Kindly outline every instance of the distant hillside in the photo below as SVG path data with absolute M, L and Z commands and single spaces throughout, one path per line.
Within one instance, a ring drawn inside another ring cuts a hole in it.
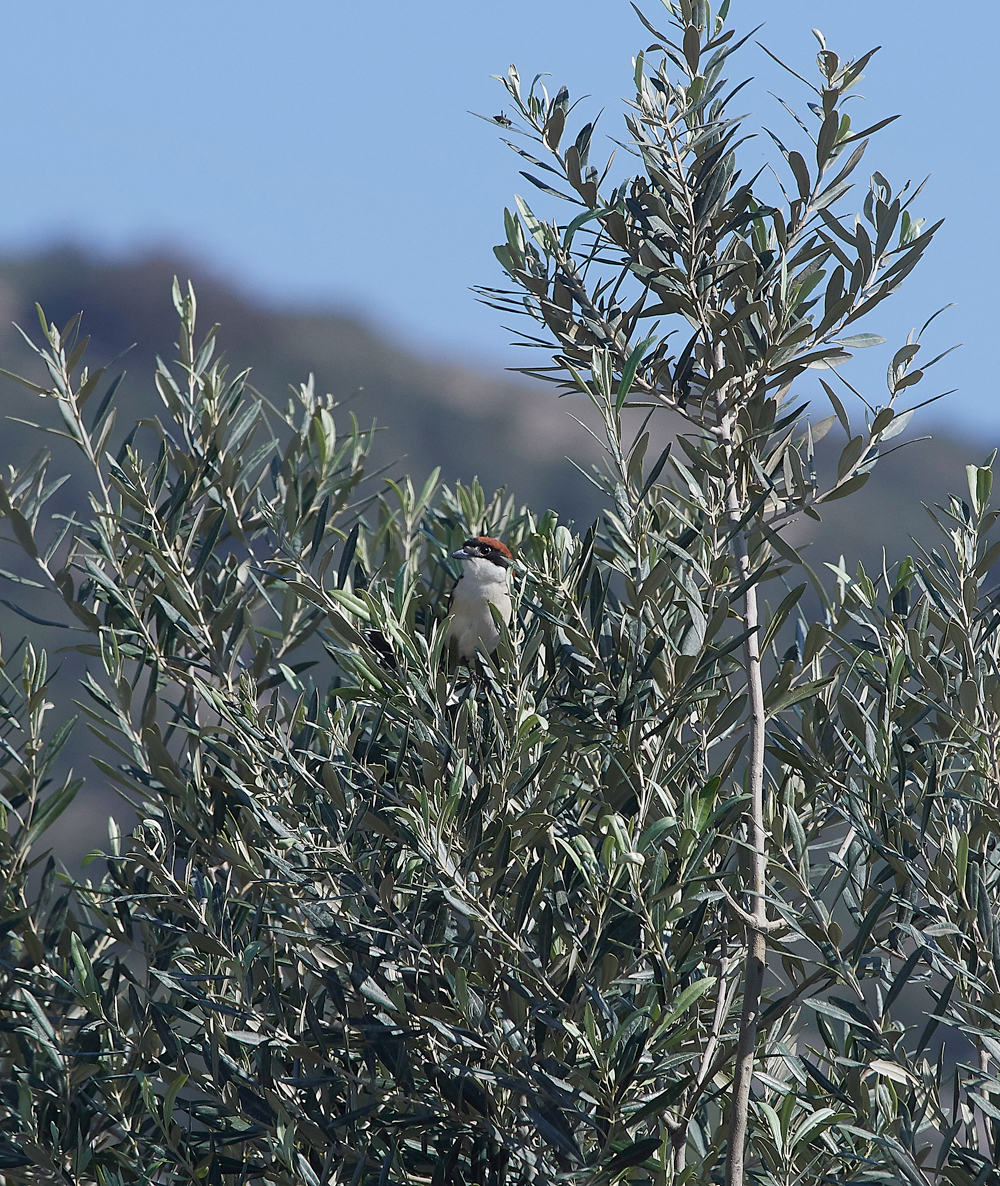
M 155 354 L 173 360 L 176 321 L 169 297 L 172 275 L 195 281 L 202 329 L 221 322 L 220 348 L 235 366 L 252 366 L 251 383 L 273 400 L 283 401 L 289 387 L 314 373 L 318 387 L 345 402 L 364 425 L 375 418 L 381 426 L 375 460 L 420 479 L 440 464 L 444 481 L 480 479 L 489 490 L 503 484 L 523 502 L 588 524 L 599 509 L 591 486 L 565 459 L 567 453 L 586 466 L 599 456 L 595 443 L 566 412 L 586 418 L 589 409 L 583 399 L 556 399 L 552 389 L 507 375 L 477 371 L 415 356 L 380 333 L 379 328 L 339 311 L 292 311 L 265 307 L 187 260 L 156 256 L 114 263 L 101 262 L 70 248 L 20 259 L 0 260 L 0 367 L 22 373 L 35 364 L 11 322 L 38 336 L 35 301 L 60 324 L 83 309 L 85 333 L 92 335 L 91 358 L 98 365 L 137 342 L 124 364 L 129 372 L 118 398 L 121 431 L 139 415 L 157 414 L 162 409 L 151 381 Z M 884 460 L 859 496 L 829 505 L 821 525 L 807 520 L 792 529 L 795 542 L 810 542 L 807 558 L 822 573 L 822 562 L 844 555 L 851 570 L 861 558 L 870 571 L 880 568 L 883 545 L 891 563 L 911 550 L 910 535 L 936 544 L 935 531 L 921 506 L 965 488 L 964 464 L 984 458 L 989 446 L 937 436 L 933 441 L 916 443 Z M 52 837 L 68 861 L 104 841 L 107 814 L 122 808 L 88 761 L 93 741 L 81 724 L 72 742 L 70 759 L 89 784 Z M 66 644 L 66 633 L 30 626 L 0 604 L 0 631 L 5 656 L 26 630 L 53 651 Z M 23 460 L 41 447 L 38 432 L 7 421 L 0 465 Z M 7 415 L 36 419 L 46 410 L 19 386 L 0 378 L 0 400 Z M 82 662 L 72 654 L 65 660 L 58 693 L 60 717 L 76 694 Z M 78 465 L 76 454 L 63 452 L 52 464 L 56 473 Z M 70 483 L 59 494 L 69 503 L 82 497 L 82 486 Z M 16 599 L 20 590 L 7 585 L 0 597 Z M 657 430 L 665 436 L 672 425 L 664 416 Z M 0 567 L 17 567 L 17 556 L 0 561 Z M 55 598 L 39 614 L 60 610 Z
M 235 367 L 252 366 L 250 382 L 273 401 L 284 403 L 289 388 L 315 373 L 317 387 L 346 403 L 364 427 L 376 418 L 380 427 L 375 455 L 377 466 L 397 462 L 396 470 L 422 479 L 438 464 L 446 481 L 470 481 L 476 474 L 488 489 L 504 485 L 522 501 L 573 515 L 596 512 L 588 483 L 564 458 L 567 452 L 588 462 L 597 455 L 593 442 L 565 413 L 571 402 L 586 417 L 585 401 L 557 400 L 550 390 L 505 374 L 489 374 L 417 356 L 400 348 L 373 326 L 342 312 L 276 310 L 251 301 L 189 260 L 155 256 L 115 263 L 100 262 L 76 250 L 64 249 L 20 260 L 0 260 L 0 348 L 7 371 L 29 364 L 25 345 L 9 326 L 15 322 L 37 337 L 36 301 L 59 325 L 83 309 L 83 330 L 92 337 L 88 357 L 103 363 L 136 343 L 121 365 L 129 372 L 117 398 L 121 426 L 134 416 L 163 410 L 152 380 L 155 355 L 175 358 L 176 319 L 169 296 L 173 274 L 195 282 L 201 330 L 220 322 L 220 349 Z M 16 406 L 31 407 L 31 396 L 0 379 L 0 397 Z
M 314 372 L 318 388 L 344 401 L 364 425 L 376 419 L 380 427 L 375 462 L 422 479 L 437 465 L 445 481 L 480 479 L 488 490 L 504 484 L 520 500 L 539 509 L 551 507 L 567 518 L 590 522 L 599 508 L 591 486 L 566 459 L 567 454 L 586 467 L 598 458 L 597 445 L 567 412 L 586 420 L 590 410 L 583 399 L 557 399 L 554 389 L 501 372 L 479 371 L 412 354 L 370 325 L 342 311 L 275 309 L 250 299 L 190 260 L 156 255 L 118 262 L 103 262 L 70 247 L 24 258 L 0 260 L 0 365 L 9 370 L 32 366 L 13 321 L 37 336 L 36 302 L 60 324 L 83 309 L 84 331 L 92 336 L 89 358 L 102 363 L 137 343 L 122 364 L 129 371 L 118 397 L 121 427 L 139 415 L 162 410 L 151 379 L 155 355 L 173 359 L 176 321 L 169 297 L 172 275 L 195 281 L 201 328 L 220 322 L 220 349 L 235 366 L 252 366 L 251 383 L 271 399 L 283 402 L 289 388 Z M 916 443 L 882 461 L 860 495 L 828 506 L 822 525 L 807 521 L 795 528 L 795 539 L 812 541 L 811 556 L 817 562 L 843 554 L 852 562 L 879 563 L 883 545 L 891 558 L 910 550 L 909 535 L 929 538 L 933 528 L 919 503 L 939 501 L 949 490 L 964 490 L 964 464 L 982 459 L 988 445 L 956 440 L 935 433 L 935 440 Z M 29 394 L 0 377 L 0 396 L 9 414 L 35 418 L 40 412 Z M 11 424 L 3 436 L 8 460 L 39 448 L 37 434 Z M 671 424 L 665 415 L 658 426 L 665 440 Z
M 880 461 L 866 486 L 856 496 L 826 504 L 821 524 L 805 519 L 795 524 L 789 537 L 797 543 L 810 544 L 804 555 L 814 568 L 824 561 L 835 561 L 843 554 L 852 573 L 860 559 L 869 573 L 881 572 L 884 548 L 889 565 L 914 552 L 913 538 L 928 548 L 940 546 L 943 538 L 924 507 L 943 503 L 950 492 L 968 498 L 965 465 L 983 463 L 994 443 L 952 439 L 930 428 L 922 436 L 933 433 L 931 440 L 916 440 Z

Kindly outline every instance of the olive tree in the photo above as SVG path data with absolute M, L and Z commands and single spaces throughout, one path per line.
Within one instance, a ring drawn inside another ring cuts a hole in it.
M 872 579 L 837 565 L 830 594 L 781 534 L 786 524 L 862 487 L 886 442 L 907 425 L 919 337 L 895 352 L 882 401 L 847 402 L 841 364 L 878 337 L 850 328 L 897 289 L 933 236 L 880 174 L 852 189 L 872 128 L 855 131 L 842 106 L 872 55 L 844 62 L 822 43 L 801 152 L 778 145 L 787 193 L 738 172 L 741 127 L 724 74 L 739 46 L 720 8 L 668 3 L 669 28 L 637 61 L 627 143 L 639 172 L 614 184 L 591 161 L 594 126 L 569 135 L 570 97 L 506 76 L 510 127 L 544 194 L 579 206 L 564 225 L 518 201 L 497 254 L 515 288 L 486 298 L 536 318 L 535 338 L 555 346 L 551 367 L 531 369 L 592 401 L 605 448 L 603 517 L 584 531 L 480 488 L 366 480 L 369 436 L 307 382 L 277 405 L 215 357 L 217 326 L 198 340 L 194 293 L 175 286 L 179 358 L 155 373 L 164 413 L 117 434 L 113 380 L 86 367 L 78 328 L 42 320 L 45 381 L 30 384 L 82 457 L 92 480 L 89 510 L 43 516 L 55 488 L 44 453 L 3 480 L 0 510 L 34 568 L 31 618 L 63 620 L 90 661 L 79 709 L 96 740 L 96 769 L 139 814 L 130 836 L 111 821 L 105 872 L 81 882 L 37 849 L 77 786 L 59 776 L 70 717 L 49 728 L 48 660 L 28 643 L 5 659 L 2 945 L 2 1167 L 10 1182 L 510 1183 L 916 1181 L 975 1181 L 992 1155 L 992 924 L 997 878 L 990 831 L 993 610 L 976 600 L 995 553 L 986 549 L 988 470 L 975 470 L 973 504 L 952 505 L 953 568 L 933 552 Z M 514 614 L 495 653 L 462 665 L 448 649 L 446 625 L 456 546 L 479 532 L 502 536 L 515 552 Z M 623 427 L 635 406 L 681 424 L 672 448 L 647 461 L 648 432 Z M 940 1050 L 947 1026 L 972 1033 L 980 1064 L 953 1072 Z M 831 484 L 817 480 L 815 445 L 839 425 L 847 436 Z M 915 1040 L 912 1022 L 921 977 L 933 993 L 929 1020 Z M 815 383 L 834 413 L 810 420 L 802 387 Z M 807 583 L 824 598 L 818 621 L 802 616 Z
M 611 168 L 589 164 L 594 127 L 586 122 L 570 144 L 566 126 L 572 103 L 564 87 L 551 100 L 537 78 L 526 94 L 514 66 L 503 81 L 520 124 L 499 116 L 547 155 L 543 161 L 516 142 L 510 145 L 536 168 L 558 176 L 569 193 L 526 171 L 524 177 L 546 194 L 582 208 L 565 226 L 541 220 L 519 196 L 516 215 L 506 211 L 507 242 L 495 250 L 517 290 L 487 294 L 543 323 L 558 346 L 551 365 L 526 372 L 587 393 L 605 408 L 669 408 L 689 425 L 676 439 L 685 454 L 680 491 L 699 530 L 712 532 L 714 568 L 702 573 L 713 615 L 734 613 L 741 625 L 745 706 L 743 781 L 747 798 L 741 868 L 718 888 L 725 904 L 718 914 L 745 929 L 740 1019 L 728 1116 L 726 1181 L 742 1183 L 755 1050 L 760 1026 L 768 934 L 787 929 L 785 918 L 768 918 L 767 738 L 769 717 L 817 693 L 829 677 L 818 664 L 822 625 L 808 633 L 804 652 L 788 652 L 766 689 L 763 652 L 807 585 L 792 590 L 767 623 L 757 598 L 761 579 L 803 562 L 778 534 L 785 523 L 863 487 L 884 443 L 905 428 L 913 409 L 900 413 L 896 399 L 924 373 L 911 365 L 921 348 L 918 336 L 893 356 L 884 403 L 862 399 L 865 423 L 852 431 L 843 397 L 852 385 L 833 389 L 850 349 L 883 343 L 877 334 L 844 332 L 892 294 L 915 265 L 940 224 L 927 228 L 907 210 L 917 193 L 898 192 L 876 171 L 859 215 L 839 217 L 870 138 L 894 117 L 857 131 L 843 107 L 875 51 L 844 63 L 819 34 L 818 85 L 810 84 L 812 127 L 794 116 L 809 142 L 808 158 L 772 135 L 786 166 L 779 202 L 758 196 L 759 175 L 741 182 L 736 153 L 745 136 L 744 121 L 729 112 L 738 90 L 723 77 L 731 54 L 743 44 L 726 25 L 728 1 L 713 19 L 708 3 L 664 3 L 672 28 L 668 36 L 642 20 L 657 42 L 635 62 L 636 99 L 626 123 L 640 172 L 601 192 Z M 813 462 L 814 443 L 839 420 L 847 438 L 831 485 L 819 487 Z M 807 406 L 795 398 L 804 371 L 817 368 L 834 414 L 814 425 L 801 421 Z M 633 576 L 640 581 L 658 557 L 648 530 L 635 549 Z

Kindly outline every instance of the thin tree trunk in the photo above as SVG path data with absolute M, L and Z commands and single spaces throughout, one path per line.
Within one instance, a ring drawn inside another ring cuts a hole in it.
M 766 960 L 766 918 L 765 887 L 766 862 L 763 801 L 764 781 L 765 715 L 760 646 L 760 618 L 755 584 L 750 583 L 751 567 L 745 530 L 739 526 L 745 509 L 740 505 L 735 475 L 731 473 L 727 498 L 727 516 L 735 531 L 733 545 L 741 582 L 745 584 L 744 605 L 744 627 L 749 632 L 744 648 L 750 716 L 749 789 L 750 801 L 747 816 L 747 840 L 750 852 L 748 883 L 743 888 L 751 894 L 750 912 L 759 927 L 748 927 L 747 955 L 743 978 L 743 1003 L 729 1116 L 725 1186 L 743 1186 L 749 1101 Z M 719 401 L 721 438 L 731 457 L 732 436 L 730 415 L 725 408 L 725 396 L 720 390 Z M 716 369 L 722 368 L 721 346 L 716 346 L 715 357 Z
M 765 734 L 765 714 L 758 628 L 760 624 L 755 585 L 747 588 L 744 601 L 746 630 L 751 631 L 744 646 L 751 717 L 749 785 L 750 800 L 747 825 L 750 860 L 749 889 L 752 895 L 750 912 L 761 925 L 759 929 L 748 928 L 747 958 L 744 971 L 743 1002 L 729 1119 L 725 1186 L 743 1186 L 745 1150 L 750 1091 L 766 961 L 766 942 L 764 931 L 766 925 L 765 880 L 766 858 L 764 845 L 763 788 Z M 736 537 L 736 550 L 742 581 L 749 579 L 750 567 L 745 537 L 741 531 Z

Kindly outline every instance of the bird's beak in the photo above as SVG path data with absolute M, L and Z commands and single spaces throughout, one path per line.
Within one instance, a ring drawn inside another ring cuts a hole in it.
M 451 554 L 452 558 L 456 558 L 464 560 L 470 558 L 469 554 L 464 547 L 458 550 L 457 550 Z

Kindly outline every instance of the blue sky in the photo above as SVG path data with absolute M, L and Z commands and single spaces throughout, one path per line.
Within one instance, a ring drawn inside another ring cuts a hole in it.
M 575 96 L 591 94 L 580 112 L 604 109 L 604 133 L 619 135 L 634 53 L 650 41 L 625 0 L 366 0 L 172 0 L 0 3 L 0 248 L 22 249 L 69 238 L 114 254 L 162 243 L 183 248 L 258 293 L 277 301 L 354 307 L 424 351 L 511 366 L 512 354 L 498 314 L 475 303 L 468 287 L 501 279 L 490 248 L 501 239 L 502 209 L 514 191 L 530 193 L 513 156 L 469 109 L 492 115 L 504 102 L 491 76 L 516 61 L 523 77 L 547 70 Z M 966 345 L 938 367 L 938 386 L 962 388 L 947 404 L 951 424 L 1000 436 L 1000 406 L 993 364 L 997 331 L 997 73 L 992 56 L 1000 21 L 995 0 L 949 6 L 916 0 L 732 0 L 731 21 L 743 30 L 765 22 L 758 38 L 809 77 L 814 70 L 814 25 L 845 58 L 882 44 L 862 86 L 868 122 L 899 111 L 904 117 L 874 142 L 865 163 L 897 181 L 932 174 L 917 213 L 949 219 L 935 248 L 901 294 L 866 326 L 895 341 L 948 300 L 959 304 L 936 322 L 930 346 Z M 746 106 L 776 131 L 790 132 L 789 120 L 766 91 L 803 106 L 802 88 L 749 44 L 731 75 L 756 75 Z M 762 162 L 768 144 L 759 137 L 745 149 L 748 169 Z M 656 23 L 660 4 L 647 0 L 643 9 Z

